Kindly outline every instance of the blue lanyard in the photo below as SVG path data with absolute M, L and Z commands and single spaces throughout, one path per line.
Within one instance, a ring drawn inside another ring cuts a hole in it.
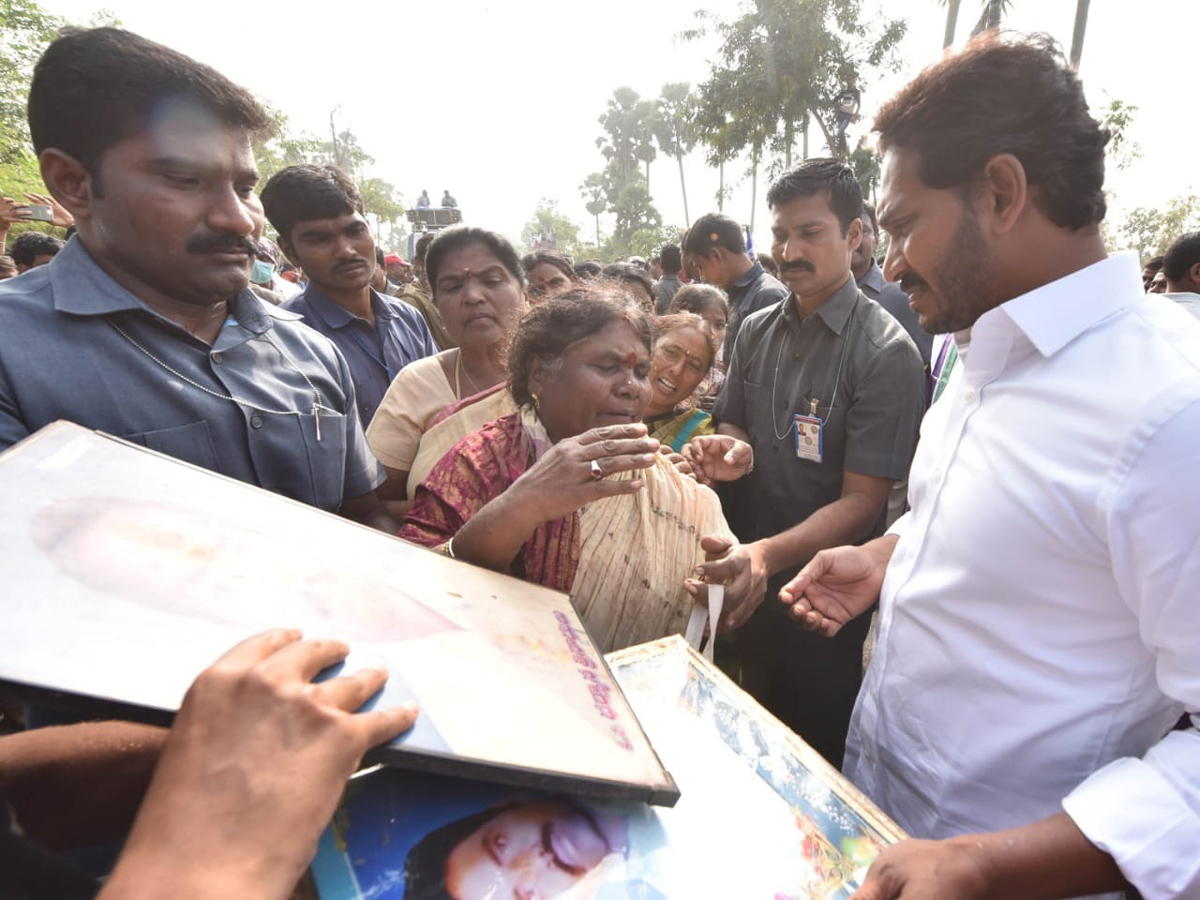
M 387 372 L 389 383 L 394 380 L 400 369 L 393 371 L 384 359 L 381 359 L 374 348 L 368 345 L 357 333 L 353 323 L 351 323 L 348 328 L 350 335 L 355 342 L 367 353 L 369 357 L 379 365 Z M 380 339 L 380 347 L 382 348 L 385 342 L 384 336 L 379 335 L 378 326 L 378 316 L 376 320 L 375 333 Z

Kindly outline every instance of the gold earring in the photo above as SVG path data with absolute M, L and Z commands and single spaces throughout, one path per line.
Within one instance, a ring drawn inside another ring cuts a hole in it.
M 535 405 L 535 409 L 540 411 L 540 399 L 536 393 L 531 392 L 531 396 Z

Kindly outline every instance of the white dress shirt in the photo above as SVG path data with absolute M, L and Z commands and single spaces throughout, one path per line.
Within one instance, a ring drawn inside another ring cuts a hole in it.
M 892 527 L 901 536 L 884 579 L 874 655 L 854 712 L 847 747 L 845 774 L 914 836 L 936 838 L 1024 825 L 1066 810 L 1090 841 L 1111 855 L 1146 899 L 1200 897 L 1200 736 L 1194 728 L 1165 735 L 1184 710 L 1200 711 L 1200 324 L 1177 304 L 1143 293 L 1137 258 L 1123 253 L 1012 300 L 978 318 L 941 400 L 926 415 L 910 479 L 911 511 Z

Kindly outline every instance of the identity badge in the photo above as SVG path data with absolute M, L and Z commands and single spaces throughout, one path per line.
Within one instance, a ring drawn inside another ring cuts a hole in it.
M 804 416 L 795 415 L 795 426 L 796 457 L 818 463 L 823 462 L 823 421 L 815 415 Z

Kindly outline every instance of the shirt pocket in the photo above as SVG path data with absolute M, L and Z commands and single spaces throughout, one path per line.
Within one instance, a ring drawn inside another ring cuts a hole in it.
M 216 449 L 207 422 L 199 421 L 190 424 L 164 429 L 121 435 L 123 439 L 146 448 L 213 471 L 220 471 Z
M 252 417 L 250 440 L 262 448 L 253 453 L 263 486 L 296 500 L 327 511 L 336 512 L 343 498 L 346 446 L 346 416 L 326 409 L 320 412 L 319 426 L 314 412 L 299 412 L 288 416 L 268 415 Z

